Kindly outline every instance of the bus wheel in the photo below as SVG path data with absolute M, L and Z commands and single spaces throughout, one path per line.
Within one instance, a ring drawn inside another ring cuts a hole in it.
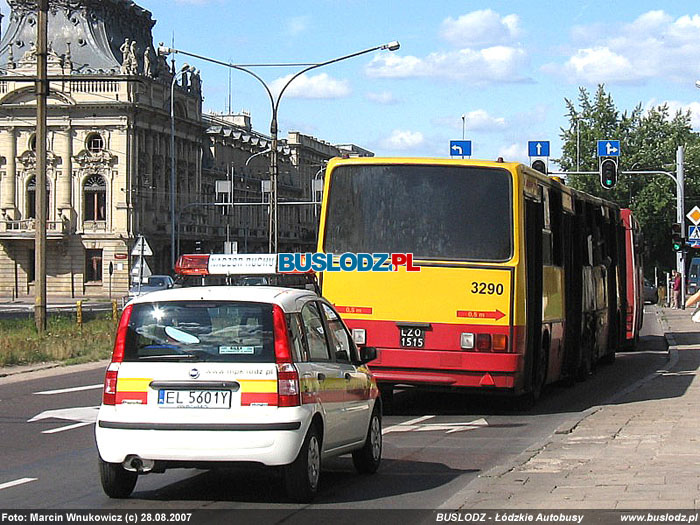
M 581 342 L 581 356 L 576 375 L 576 380 L 580 382 L 585 381 L 592 372 L 592 365 L 594 345 L 593 337 L 588 330 L 583 336 Z
M 540 398 L 546 382 L 547 368 L 548 361 L 547 357 L 548 351 L 548 344 L 546 339 L 538 353 L 534 366 L 532 377 L 532 393 L 533 401 L 536 401 Z
M 383 414 L 388 415 L 393 414 L 394 404 L 394 388 L 392 384 L 387 386 L 381 386 L 379 387 L 382 403 L 382 408 Z

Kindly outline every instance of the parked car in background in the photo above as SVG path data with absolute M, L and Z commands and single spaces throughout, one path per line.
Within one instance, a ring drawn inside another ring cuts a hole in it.
M 643 293 L 644 303 L 647 304 L 658 304 L 658 290 L 656 286 L 651 282 L 647 279 L 644 279 Z
M 687 279 L 687 295 L 692 295 L 700 289 L 700 257 L 693 257 L 689 269 Z
M 137 284 L 133 285 L 129 292 L 129 299 L 152 292 L 164 290 L 172 288 L 174 284 L 173 279 L 168 275 L 150 275 L 146 283 Z

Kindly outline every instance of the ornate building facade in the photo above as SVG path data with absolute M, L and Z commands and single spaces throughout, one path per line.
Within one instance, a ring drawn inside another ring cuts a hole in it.
M 135 261 L 131 254 L 137 236 L 144 235 L 154 253 L 146 259 L 152 273 L 172 273 L 170 250 L 171 227 L 170 202 L 171 155 L 175 154 L 177 236 L 181 253 L 197 250 L 222 252 L 225 240 L 237 241 L 239 251 L 267 251 L 267 213 L 265 205 L 226 207 L 209 205 L 216 201 L 217 180 L 230 182 L 236 202 L 264 203 L 270 139 L 252 129 L 248 115 L 221 117 L 202 115 L 201 79 L 198 72 L 175 76 L 176 66 L 156 54 L 151 31 L 155 23 L 150 13 L 128 0 L 50 0 L 49 27 L 48 168 L 47 293 L 74 296 L 119 297 L 128 291 Z M 36 0 L 7 0 L 11 8 L 10 23 L 0 43 L 0 281 L 0 300 L 33 295 L 34 279 L 36 106 L 33 79 L 36 74 Z M 280 200 L 312 200 L 312 170 L 322 159 L 349 152 L 310 137 L 292 133 L 280 146 Z M 290 207 L 280 212 L 280 250 L 313 249 L 317 227 L 312 206 Z M 174 90 L 175 150 L 171 153 L 171 86 Z M 353 154 L 371 154 L 358 148 Z

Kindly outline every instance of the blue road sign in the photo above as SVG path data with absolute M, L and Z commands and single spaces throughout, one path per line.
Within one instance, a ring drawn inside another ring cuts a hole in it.
M 597 140 L 597 157 L 616 157 L 620 156 L 620 140 Z
M 528 155 L 531 157 L 539 156 L 543 156 L 548 157 L 550 154 L 550 141 L 528 141 Z
M 692 225 L 688 226 L 688 234 L 687 239 L 690 241 L 697 242 L 695 243 L 700 242 L 700 226 L 695 226 Z
M 471 151 L 472 147 L 471 141 L 467 140 L 454 140 L 450 142 L 450 156 L 471 156 Z

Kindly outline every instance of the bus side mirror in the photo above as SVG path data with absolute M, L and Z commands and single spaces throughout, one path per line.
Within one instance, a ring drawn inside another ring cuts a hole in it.
M 360 363 L 365 364 L 377 358 L 377 349 L 374 347 L 370 347 L 364 346 L 360 348 Z

